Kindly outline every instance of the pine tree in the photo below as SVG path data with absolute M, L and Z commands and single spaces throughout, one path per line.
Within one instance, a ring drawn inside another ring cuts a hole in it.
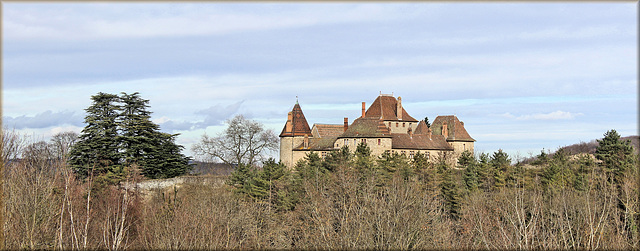
M 477 164 L 471 164 L 467 166 L 463 175 L 464 185 L 465 185 L 465 189 L 470 192 L 476 191 L 478 187 L 478 181 L 477 168 L 476 170 Z
M 548 155 L 549 154 L 545 153 L 544 149 L 542 149 L 540 154 L 537 156 L 536 160 L 532 162 L 532 165 L 538 165 L 536 166 L 544 165 L 548 164 Z
M 236 193 L 244 193 L 249 180 L 252 173 L 251 172 L 251 167 L 247 165 L 243 164 L 239 164 L 230 175 L 227 184 L 233 186 Z
M 578 159 L 576 165 L 578 166 L 574 170 L 574 178 L 573 183 L 574 189 L 580 191 L 584 191 L 587 189 L 588 185 L 587 177 L 588 173 L 593 167 L 595 163 L 590 156 L 585 154 L 581 154 Z
M 628 170 L 632 169 L 633 163 L 633 150 L 629 140 L 624 141 L 620 141 L 620 135 L 613 129 L 606 132 L 602 140 L 597 140 L 598 144 L 599 144 L 594 155 L 598 159 L 602 161 L 606 170 L 613 172 L 616 183 L 620 183 L 626 172 Z
M 469 150 L 464 150 L 466 151 L 463 151 L 458 159 L 458 167 L 461 168 L 465 168 L 476 161 L 473 155 Z
M 323 164 L 324 168 L 332 172 L 334 172 L 341 168 L 349 167 L 352 161 L 353 155 L 349 150 L 348 146 L 344 146 L 339 150 L 330 152 L 325 158 Z
M 129 165 L 136 164 L 141 167 L 143 175 L 150 178 L 171 178 L 185 173 L 192 167 L 188 164 L 191 159 L 181 154 L 182 147 L 175 144 L 175 138 L 178 134 L 168 134 L 160 132 L 159 126 L 151 121 L 151 112 L 147 111 L 149 100 L 142 99 L 137 92 L 129 95 L 123 92 L 121 96 L 122 110 L 119 123 L 121 132 L 120 140 L 123 150 L 125 163 Z
M 459 218 L 462 200 L 460 191 L 456 182 L 452 169 L 449 169 L 443 172 L 441 187 L 441 194 L 443 198 L 445 207 L 449 216 L 451 216 L 454 220 Z
M 85 118 L 86 126 L 81 132 L 77 142 L 73 146 L 70 152 L 69 162 L 76 173 L 83 177 L 87 177 L 92 172 L 97 175 L 118 172 L 120 163 L 121 155 L 119 149 L 117 120 L 119 115 L 120 108 L 118 103 L 120 98 L 116 95 L 101 92 L 91 97 L 92 105 L 85 110 L 87 114 Z
M 484 153 L 481 153 L 479 157 L 478 166 L 477 165 L 478 182 L 478 186 L 486 191 L 487 191 L 491 188 L 493 184 L 492 179 L 493 181 L 493 173 L 491 169 L 492 169 L 489 162 L 489 158 L 488 154 Z
M 407 159 L 405 155 L 394 153 L 384 152 L 377 160 L 377 169 L 379 173 L 380 178 L 382 179 L 383 183 L 387 183 L 391 179 L 393 175 L 397 172 L 401 175 L 404 180 L 407 180 L 414 175 L 414 170 L 409 164 Z
M 355 154 L 355 165 L 358 170 L 362 172 L 367 172 L 373 169 L 374 167 L 373 162 L 371 159 L 371 151 L 367 144 L 363 142 L 362 142 L 357 146 L 354 156 Z
M 129 95 L 123 92 L 121 96 L 111 94 L 99 93 L 92 97 L 93 104 L 86 109 L 87 113 L 85 120 L 86 126 L 79 137 L 78 141 L 70 151 L 69 163 L 79 175 L 87 177 L 89 168 L 94 168 L 95 174 L 102 175 L 108 182 L 115 183 L 124 177 L 124 172 L 130 167 L 135 165 L 140 167 L 143 175 L 149 178 L 169 178 L 184 174 L 191 168 L 189 164 L 190 158 L 184 156 L 181 152 L 184 147 L 174 144 L 176 135 L 159 132 L 159 126 L 151 122 L 148 101 L 141 98 L 138 93 Z
M 431 125 L 429 121 L 428 117 L 424 117 L 426 118 L 424 120 L 428 128 L 430 128 Z
M 507 182 L 509 175 L 508 173 L 510 165 L 510 160 L 507 153 L 503 152 L 501 148 L 498 151 L 494 153 L 490 161 L 491 168 L 493 169 L 494 181 L 493 188 L 501 188 L 505 186 Z
M 419 179 L 423 181 L 427 179 L 426 174 L 427 176 L 427 170 L 430 166 L 430 164 L 425 154 L 419 152 L 414 155 L 414 157 L 410 163 L 413 167 L 413 169 L 416 173 L 418 175 Z

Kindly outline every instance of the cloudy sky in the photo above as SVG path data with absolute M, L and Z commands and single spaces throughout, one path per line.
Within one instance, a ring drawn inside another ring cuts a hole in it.
M 638 3 L 364 3 L 134 3 L 12 3 L 2 3 L 2 112 L 3 126 L 46 139 L 57 132 L 68 131 L 80 132 L 91 95 L 98 93 L 140 92 L 142 97 L 149 100 L 154 121 L 166 132 L 181 133 L 176 142 L 186 147 L 185 153 L 191 155 L 190 146 L 204 134 L 215 135 L 224 128 L 224 121 L 237 114 L 256 120 L 279 133 L 297 97 L 309 123 L 341 124 L 345 116 L 351 121 L 360 115 L 361 101 L 371 103 L 381 92 L 402 97 L 405 109 L 416 119 L 454 114 L 463 121 L 468 132 L 476 141 L 476 151 L 490 152 L 503 149 L 513 156 L 527 157 L 540 151 L 598 138 L 609 129 L 615 129 L 623 136 L 638 135 L 638 40 Z

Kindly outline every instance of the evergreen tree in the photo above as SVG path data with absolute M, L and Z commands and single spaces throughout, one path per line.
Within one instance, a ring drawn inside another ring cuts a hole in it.
M 544 149 L 542 149 L 540 154 L 537 156 L 536 160 L 532 162 L 532 165 L 538 165 L 536 166 L 544 165 L 548 164 L 548 155 L 549 154 L 545 153 Z
M 473 155 L 469 150 L 464 150 L 466 151 L 463 151 L 458 159 L 458 167 L 461 168 L 465 168 L 469 165 L 475 162 L 477 162 L 476 161 Z
M 391 179 L 393 175 L 397 172 L 401 175 L 404 180 L 407 180 L 415 174 L 408 162 L 406 156 L 396 153 L 390 154 L 389 152 L 385 152 L 380 156 L 378 157 L 377 164 L 379 174 L 383 181 L 383 183 L 387 183 Z
M 428 117 L 424 117 L 426 118 L 424 120 L 428 128 L 430 128 L 431 125 L 429 121 Z
M 120 109 L 118 96 L 101 92 L 91 97 L 92 105 L 85 110 L 87 114 L 85 118 L 86 126 L 81 132 L 77 142 L 73 146 L 70 152 L 69 162 L 76 173 L 83 177 L 89 176 L 90 169 L 96 175 L 118 172 L 120 163 L 121 155 L 119 149 L 117 121 Z
M 355 164 L 356 168 L 362 172 L 363 171 L 369 171 L 373 169 L 373 162 L 371 159 L 371 151 L 367 144 L 363 142 L 361 142 L 357 147 L 355 153 Z
M 192 167 L 188 164 L 191 159 L 180 153 L 183 147 L 175 144 L 175 138 L 178 134 L 168 134 L 160 132 L 159 126 L 151 121 L 151 112 L 147 111 L 149 100 L 142 99 L 137 92 L 132 94 L 122 93 L 121 100 L 122 104 L 122 111 L 119 122 L 121 133 L 120 140 L 124 155 L 124 160 L 126 164 L 130 165 L 135 163 L 141 167 L 143 175 L 150 178 L 171 178 L 185 173 Z
M 442 179 L 441 188 L 441 194 L 444 202 L 445 208 L 447 211 L 448 215 L 454 219 L 458 219 L 460 214 L 461 204 L 462 200 L 460 191 L 456 182 L 454 174 L 452 168 L 444 171 Z
M 235 188 L 234 191 L 237 193 L 244 193 L 248 182 L 251 177 L 251 167 L 247 165 L 243 164 L 239 164 L 230 175 L 228 180 L 227 183 Z
M 149 178 L 171 178 L 185 173 L 191 168 L 189 164 L 190 158 L 184 156 L 181 151 L 184 147 L 174 144 L 176 135 L 159 132 L 159 126 L 151 122 L 148 101 L 141 98 L 138 93 L 129 95 L 123 92 L 121 96 L 111 94 L 99 93 L 91 98 L 93 102 L 91 106 L 86 109 L 87 113 L 85 120 L 86 126 L 79 137 L 78 142 L 71 148 L 69 162 L 78 175 L 87 177 L 89 168 L 94 168 L 95 173 L 102 176 L 110 183 L 116 183 L 124 177 L 124 173 L 127 168 L 135 165 L 140 167 L 142 174 Z
M 325 158 L 323 165 L 328 171 L 334 172 L 341 168 L 349 167 L 352 161 L 352 155 L 347 146 L 343 146 L 340 150 L 330 152 Z
M 412 165 L 413 169 L 416 173 L 418 176 L 420 180 L 426 180 L 427 170 L 430 166 L 430 164 L 425 154 L 419 152 L 415 154 L 413 159 L 412 159 L 410 164 Z
M 489 162 L 489 157 L 487 153 L 481 153 L 479 157 L 478 166 L 477 165 L 478 183 L 479 187 L 487 191 L 493 186 L 493 174 L 492 169 Z
M 609 171 L 613 172 L 615 181 L 620 184 L 621 178 L 624 177 L 626 171 L 632 169 L 633 163 L 633 150 L 629 140 L 624 141 L 620 141 L 620 135 L 613 129 L 606 132 L 602 140 L 597 140 L 598 144 L 595 154 L 595 157 L 603 162 L 604 167 Z
M 587 176 L 589 171 L 592 169 L 595 164 L 594 160 L 590 156 L 585 154 L 581 154 L 578 159 L 576 165 L 573 183 L 574 189 L 581 191 L 585 191 L 588 186 Z
M 498 151 L 494 153 L 490 161 L 491 168 L 493 169 L 493 175 L 494 181 L 493 188 L 501 188 L 505 186 L 509 175 L 508 173 L 510 165 L 510 160 L 507 153 L 503 152 L 501 148 Z
M 296 177 L 299 181 L 306 180 L 310 181 L 318 187 L 324 178 L 324 174 L 328 172 L 328 170 L 324 168 L 321 157 L 317 153 L 312 151 L 305 156 L 305 158 L 300 160 L 295 166 L 297 177 Z

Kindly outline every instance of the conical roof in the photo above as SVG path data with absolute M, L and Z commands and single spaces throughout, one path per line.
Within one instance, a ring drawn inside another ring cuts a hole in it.
M 297 102 L 293 108 L 291 112 L 292 116 L 291 121 L 287 121 L 279 137 L 290 136 L 298 136 L 311 135 L 311 130 L 301 109 L 299 104 Z M 290 127 L 287 126 L 288 123 L 292 123 Z

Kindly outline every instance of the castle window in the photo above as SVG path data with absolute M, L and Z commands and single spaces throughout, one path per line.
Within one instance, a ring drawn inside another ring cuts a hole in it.
M 410 151 L 409 153 L 409 157 L 412 159 L 414 156 L 414 151 Z
M 366 139 L 361 139 L 362 144 L 363 143 L 366 143 Z
M 322 158 L 325 159 L 327 155 L 327 153 L 325 152 L 321 152 Z
M 466 144 L 463 144 L 463 151 L 466 150 Z
M 399 127 L 399 123 L 397 121 L 396 123 L 396 127 Z
M 406 155 L 406 151 L 401 151 L 401 155 Z
M 377 141 L 379 146 L 380 144 L 381 146 L 381 139 L 379 139 Z
M 403 125 L 404 128 L 406 123 L 401 124 Z
M 391 128 L 391 122 L 387 123 L 390 125 L 387 127 Z
M 430 157 L 430 152 L 426 152 L 426 159 L 428 160 Z

